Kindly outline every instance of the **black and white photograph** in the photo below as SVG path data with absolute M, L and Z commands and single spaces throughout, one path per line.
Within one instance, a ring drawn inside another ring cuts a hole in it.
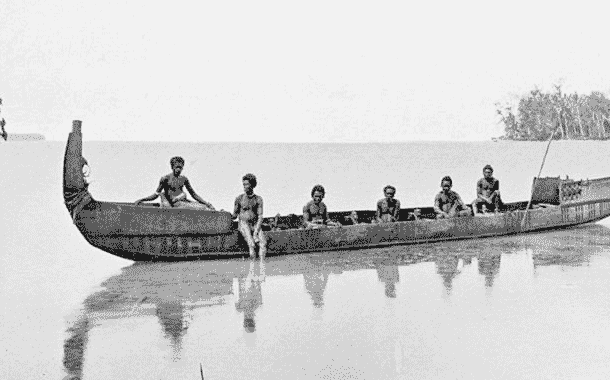
M 2 0 L 0 12 L 0 379 L 118 380 L 469 379 L 610 379 L 610 56 L 607 5 L 602 2 L 565 3 L 548 1 L 384 2 L 194 2 Z

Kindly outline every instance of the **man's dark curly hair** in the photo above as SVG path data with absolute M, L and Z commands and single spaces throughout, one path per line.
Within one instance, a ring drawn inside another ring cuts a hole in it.
M 251 173 L 247 173 L 242 177 L 242 181 L 247 180 L 248 180 L 252 187 L 253 188 L 255 188 L 257 185 L 257 179 L 255 175 Z
M 317 191 L 322 193 L 322 195 L 325 195 L 325 190 L 323 186 L 318 184 L 314 186 L 311 192 L 311 196 L 313 197 L 315 192 Z

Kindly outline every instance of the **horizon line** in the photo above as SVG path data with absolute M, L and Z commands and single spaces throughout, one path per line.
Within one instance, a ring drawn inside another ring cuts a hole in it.
M 497 139 L 499 141 L 514 141 L 512 140 L 502 140 L 499 138 L 493 138 L 491 137 L 487 139 L 455 140 L 422 140 L 378 141 L 373 140 L 371 141 L 263 141 L 227 140 L 190 141 L 180 140 L 172 140 L 168 141 L 162 140 L 115 140 L 83 139 L 83 142 L 136 143 L 177 143 L 206 144 L 395 144 L 421 142 L 441 143 L 446 142 L 450 143 L 461 142 L 482 142 L 493 141 L 493 139 Z M 64 140 L 54 139 L 39 140 L 41 141 L 56 142 L 64 142 Z

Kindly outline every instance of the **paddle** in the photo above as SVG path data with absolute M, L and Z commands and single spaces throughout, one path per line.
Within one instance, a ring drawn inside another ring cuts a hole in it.
M 523 229 L 527 215 L 528 212 L 532 202 L 534 191 L 536 187 L 536 183 L 538 180 L 541 174 L 550 146 L 550 145 L 557 130 L 560 124 L 558 124 L 553 131 L 549 139 L 546 149 L 538 175 L 535 179 L 532 188 L 529 201 L 528 202 L 524 216 L 521 222 L 521 228 Z

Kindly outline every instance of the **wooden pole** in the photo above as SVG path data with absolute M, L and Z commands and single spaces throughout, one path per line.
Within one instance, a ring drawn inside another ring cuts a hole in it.
M 524 216 L 521 222 L 521 228 L 525 227 L 524 226 L 527 215 L 532 202 L 534 191 L 536 187 L 536 183 L 541 174 L 550 146 L 550 145 L 557 130 L 557 126 L 553 131 L 550 138 L 549 139 L 544 156 L 542 162 L 538 175 L 535 179 L 533 184 L 531 193 L 530 198 L 528 202 Z

